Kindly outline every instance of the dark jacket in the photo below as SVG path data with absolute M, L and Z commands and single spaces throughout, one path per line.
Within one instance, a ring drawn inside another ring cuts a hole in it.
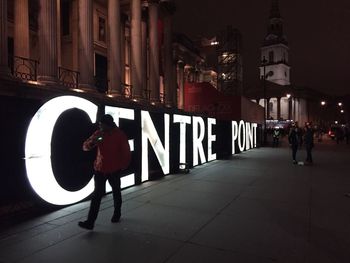
M 297 128 L 291 128 L 289 134 L 288 138 L 289 144 L 291 144 L 293 146 L 298 146 L 298 135 L 296 129 Z
M 311 128 L 306 128 L 306 131 L 304 137 L 304 143 L 307 147 L 310 146 L 308 147 L 313 147 L 314 145 L 313 139 L 314 135 L 313 129 Z

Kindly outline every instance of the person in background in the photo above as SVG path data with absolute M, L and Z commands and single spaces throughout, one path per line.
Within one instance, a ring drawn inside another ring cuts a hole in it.
M 297 123 L 292 123 L 288 137 L 288 140 L 292 150 L 292 154 L 293 164 L 297 164 L 296 157 L 297 152 L 299 143 L 298 138 L 298 133 L 297 135 L 298 128 L 296 124 Z
M 314 133 L 310 123 L 306 123 L 304 137 L 304 142 L 306 150 L 307 155 L 306 159 L 305 164 L 311 164 L 313 163 L 312 154 L 312 149 L 314 146 Z
M 107 179 L 110 184 L 113 192 L 114 208 L 114 212 L 110 222 L 114 223 L 119 222 L 121 215 L 121 207 L 122 203 L 120 183 L 120 172 L 128 167 L 131 159 L 131 154 L 127 137 L 123 131 L 117 127 L 111 115 L 107 114 L 102 116 L 99 122 L 99 129 L 92 134 L 83 144 L 83 151 L 89 151 L 97 147 L 97 153 L 94 165 L 94 180 L 95 186 L 91 201 L 87 219 L 86 221 L 81 221 L 77 224 L 84 229 L 92 230 L 99 211 L 101 200 L 105 192 L 105 186 Z
M 277 147 L 279 144 L 280 130 L 278 126 L 276 127 L 275 128 L 273 132 L 273 147 Z

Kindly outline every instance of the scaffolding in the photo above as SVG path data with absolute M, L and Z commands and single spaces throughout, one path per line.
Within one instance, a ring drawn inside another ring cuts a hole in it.
M 243 78 L 242 55 L 242 38 L 241 34 L 238 29 L 233 29 L 230 25 L 224 31 L 220 32 L 217 38 L 218 43 L 216 51 L 217 53 L 218 65 L 217 69 L 218 73 L 218 88 L 221 92 L 232 95 L 242 95 L 243 89 Z

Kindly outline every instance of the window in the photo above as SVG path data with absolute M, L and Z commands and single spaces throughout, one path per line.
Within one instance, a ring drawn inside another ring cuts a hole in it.
M 102 42 L 106 42 L 106 22 L 105 18 L 104 18 L 100 16 L 98 18 L 98 40 Z
M 68 1 L 61 1 L 61 30 L 62 36 L 69 36 L 70 34 L 70 2 Z

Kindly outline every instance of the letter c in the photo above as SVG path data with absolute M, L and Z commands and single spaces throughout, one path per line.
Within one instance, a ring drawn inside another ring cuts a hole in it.
M 66 205 L 78 202 L 85 198 L 93 192 L 93 179 L 83 188 L 77 191 L 68 191 L 61 187 L 56 180 L 52 170 L 51 157 L 51 140 L 54 126 L 59 116 L 68 109 L 77 108 L 87 113 L 92 122 L 96 122 L 97 106 L 91 102 L 85 99 L 73 96 L 62 96 L 53 99 L 47 102 L 36 112 L 29 125 L 26 137 L 25 146 L 25 160 L 28 179 L 33 189 L 41 198 L 50 203 L 57 205 Z

